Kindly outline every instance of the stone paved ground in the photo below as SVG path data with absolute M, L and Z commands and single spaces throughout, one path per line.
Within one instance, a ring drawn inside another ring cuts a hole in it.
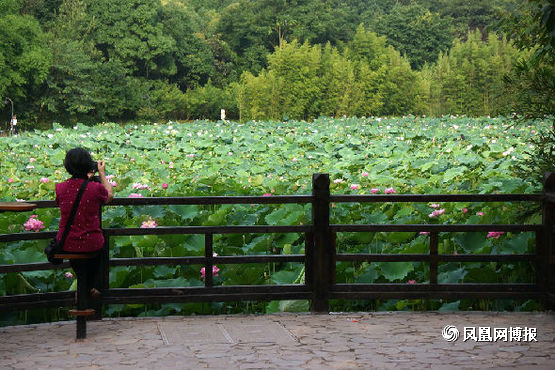
M 267 368 L 285 369 L 414 368 L 476 369 L 483 368 L 555 369 L 555 315 L 551 313 L 403 313 L 367 313 L 322 315 L 298 314 L 175 317 L 136 319 L 107 319 L 88 323 L 88 339 L 75 341 L 75 322 L 67 322 L 0 328 L 0 369 L 195 369 L 200 368 L 223 369 L 244 369 Z M 464 340 L 464 327 L 475 328 L 477 337 L 481 328 L 536 328 L 538 341 L 479 342 L 472 339 Z M 442 329 L 447 325 L 453 325 L 461 332 L 458 341 L 449 342 L 442 337 Z

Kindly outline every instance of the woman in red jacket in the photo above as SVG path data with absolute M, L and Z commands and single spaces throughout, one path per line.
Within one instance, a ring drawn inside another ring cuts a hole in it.
M 68 235 L 63 246 L 64 251 L 74 253 L 99 251 L 104 246 L 104 239 L 99 214 L 101 205 L 108 203 L 113 197 L 113 190 L 105 175 L 105 162 L 101 161 L 95 162 L 88 151 L 82 148 L 74 148 L 67 152 L 63 165 L 72 177 L 62 183 L 56 184 L 56 202 L 60 209 L 61 215 L 57 239 L 60 241 L 79 189 L 86 179 L 91 180 L 87 185 L 81 199 Z M 85 274 L 90 285 L 87 290 L 94 296 L 100 295 L 98 288 L 98 268 L 100 264 L 100 254 L 96 258 L 87 260 L 71 260 L 70 263 L 76 274 L 78 279 Z M 93 175 L 98 170 L 100 182 L 93 180 Z

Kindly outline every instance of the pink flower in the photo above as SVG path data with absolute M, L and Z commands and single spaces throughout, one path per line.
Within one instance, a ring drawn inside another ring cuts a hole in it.
M 37 160 L 34 158 L 30 158 L 29 161 L 31 163 L 33 163 Z
M 220 270 L 216 265 L 213 265 L 212 268 L 212 275 L 217 277 Z M 201 276 L 204 280 L 205 276 L 205 267 L 203 267 L 200 270 Z
M 114 178 L 116 176 L 112 175 L 107 175 L 106 178 L 108 180 L 110 180 Z
M 48 183 L 50 181 L 49 178 L 43 177 L 40 179 L 41 184 L 42 183 Z
M 476 215 L 480 216 L 484 216 L 484 213 L 482 212 L 477 212 Z
M 458 255 L 457 251 L 455 249 L 453 252 L 453 255 Z
M 428 235 L 431 233 L 429 232 L 423 232 L 425 231 L 418 233 L 421 235 Z
M 31 165 L 29 165 L 25 167 L 27 168 L 25 169 L 34 169 L 35 167 Z
M 186 155 L 191 158 L 192 158 L 196 155 L 194 154 L 191 153 L 191 154 Z M 172 164 L 172 162 L 169 163 Z
M 127 197 L 132 198 L 139 198 L 144 196 L 141 194 L 136 193 L 132 193 Z
M 429 206 L 432 208 L 439 208 L 442 206 L 439 204 L 430 204 Z
M 72 273 L 70 272 L 66 272 L 64 275 L 65 277 L 69 279 L 73 279 L 74 277 Z
M 8 178 L 8 183 L 13 183 L 14 181 L 13 177 L 12 179 L 11 177 L 9 180 Z
M 149 185 L 137 183 L 135 183 L 132 185 L 133 189 L 146 189 L 150 190 Z
M 135 158 L 131 158 L 130 161 L 134 162 L 135 160 Z
M 368 177 L 369 175 L 369 173 L 367 172 L 362 172 L 361 176 L 364 177 Z
M 267 197 L 268 197 L 272 195 L 271 193 L 266 193 L 262 196 Z
M 435 210 L 430 214 L 429 215 L 430 218 L 434 218 L 438 217 L 438 216 L 443 214 L 445 211 L 445 209 L 438 209 L 440 210 Z
M 232 156 L 234 154 L 232 152 L 228 152 L 228 156 Z
M 293 162 L 297 162 L 298 160 L 296 157 L 292 159 Z
M 370 192 L 374 194 L 378 193 L 380 190 L 377 188 L 372 188 L 371 190 L 370 188 Z
M 43 222 L 39 220 L 37 215 L 32 215 L 27 222 L 22 225 L 25 226 L 25 230 L 28 231 L 33 231 L 37 232 L 40 230 L 45 228 Z
M 126 140 L 125 142 L 126 144 L 130 144 L 130 140 Z
M 467 208 L 463 208 L 462 211 L 462 212 L 466 214 L 467 212 L 468 214 L 468 209 Z
M 165 161 L 163 160 L 161 160 L 161 164 L 165 164 Z
M 332 181 L 336 184 L 339 183 L 343 183 L 343 179 L 334 179 L 334 181 Z
M 416 282 L 416 280 L 408 280 L 407 283 L 410 284 L 415 284 Z
M 168 188 L 168 184 L 167 183 L 163 183 L 162 186 L 163 189 L 167 189 Z
M 141 228 L 156 228 L 158 226 L 155 220 L 150 219 L 150 220 L 142 222 Z
M 117 185 L 118 184 L 114 181 L 109 181 L 109 182 L 112 187 L 116 187 Z
M 386 194 L 393 194 L 397 192 L 393 189 L 395 188 L 389 187 L 391 188 L 386 188 L 384 192 Z
M 357 184 L 351 184 L 350 187 L 352 190 L 356 190 L 360 188 L 361 187 Z
M 503 232 L 499 232 L 491 231 L 490 233 L 489 231 L 486 237 L 487 238 L 493 238 L 497 239 L 503 234 L 505 233 Z

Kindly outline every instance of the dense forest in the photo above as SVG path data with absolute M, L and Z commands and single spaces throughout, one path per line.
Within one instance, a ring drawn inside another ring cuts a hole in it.
M 24 128 L 42 127 L 54 121 L 66 124 L 77 122 L 93 123 L 102 121 L 219 118 L 222 107 L 230 119 L 310 119 L 321 116 L 384 116 L 414 114 L 437 116 L 444 114 L 471 115 L 549 114 L 555 112 L 555 72 L 550 41 L 541 40 L 535 21 L 552 22 L 555 14 L 546 12 L 551 0 L 255 0 L 0 0 L 0 74 L 1 122 L 4 126 L 11 112 L 10 99 Z

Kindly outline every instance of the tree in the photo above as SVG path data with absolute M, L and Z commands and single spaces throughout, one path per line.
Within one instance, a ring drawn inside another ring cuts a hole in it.
M 440 17 L 439 13 L 432 13 L 423 7 L 417 4 L 406 6 L 396 6 L 387 14 L 380 17 L 371 23 L 371 29 L 377 33 L 387 37 L 388 44 L 392 46 L 408 58 L 413 68 L 419 69 L 426 63 L 434 62 L 437 58 L 440 52 L 446 51 L 451 45 L 453 39 L 451 35 L 451 23 L 449 19 Z
M 174 0 L 165 4 L 162 9 L 162 15 L 163 33 L 174 40 L 171 52 L 172 58 L 176 69 L 169 80 L 173 82 L 183 91 L 196 86 L 206 84 L 208 80 L 213 77 L 215 73 L 215 69 L 212 51 L 209 44 L 206 39 L 205 35 L 201 33 L 198 24 L 201 22 L 197 20 L 198 16 L 193 10 Z
M 47 76 L 51 62 L 51 53 L 46 47 L 46 36 L 37 20 L 28 15 L 19 15 L 19 2 L 14 0 L 0 3 L 0 42 L 0 97 L 10 97 L 24 112 L 33 102 L 32 96 L 37 93 Z
M 91 22 L 91 31 L 87 39 L 94 42 L 96 48 L 102 52 L 103 57 L 107 60 L 117 59 L 135 77 L 156 78 L 167 77 L 176 73 L 175 63 L 171 56 L 171 52 L 175 47 L 175 41 L 163 32 L 163 26 L 160 21 L 162 16 L 162 7 L 159 0 L 97 0 L 88 3 L 87 14 Z
M 461 114 L 474 116 L 487 115 L 509 114 L 514 96 L 503 93 L 503 78 L 516 62 L 521 53 L 505 40 L 499 40 L 492 35 L 483 42 L 481 32 L 477 30 L 468 34 L 466 42 L 458 39 L 448 53 L 441 54 L 436 65 L 433 69 L 432 86 L 432 100 L 437 101 L 433 105 L 440 108 L 433 114 Z

